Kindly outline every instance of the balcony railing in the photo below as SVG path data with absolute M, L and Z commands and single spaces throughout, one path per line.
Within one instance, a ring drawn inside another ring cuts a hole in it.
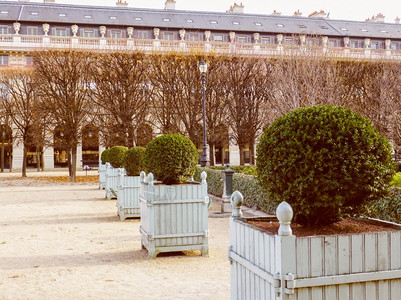
M 199 52 L 222 53 L 228 53 L 244 55 L 253 55 L 270 56 L 301 52 L 309 54 L 317 53 L 327 55 L 331 57 L 367 58 L 374 59 L 401 59 L 401 50 L 385 50 L 354 48 L 326 47 L 314 47 L 291 45 L 263 44 L 252 44 L 234 43 L 212 42 L 172 41 L 168 40 L 143 40 L 120 38 L 122 39 L 100 38 L 65 37 L 43 36 L 4 35 L 0 35 L 0 50 L 7 51 L 30 51 L 48 49 L 75 49 L 95 51 L 116 51 L 121 50 L 142 51 L 147 53 L 156 52 L 184 52 L 189 53 Z

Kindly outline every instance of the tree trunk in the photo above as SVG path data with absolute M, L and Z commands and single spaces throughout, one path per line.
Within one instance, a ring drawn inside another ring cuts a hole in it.
M 22 177 L 27 177 L 26 171 L 27 167 L 27 147 L 24 143 L 23 150 L 23 158 L 22 173 Z
M 77 153 L 77 147 L 74 147 L 70 150 L 72 150 L 71 155 L 71 169 L 70 182 L 76 182 L 76 171 Z
M 0 158 L 1 170 L 2 174 L 4 172 L 5 160 L 5 152 L 4 141 L 2 141 L 1 150 Z
M 36 158 L 37 172 L 40 172 L 40 165 L 41 161 L 40 148 L 38 147 L 36 147 Z
M 71 155 L 71 148 L 68 148 L 67 153 L 68 153 L 67 156 L 67 160 L 69 173 L 70 179 L 72 176 L 72 170 Z
M 253 141 L 252 140 L 249 144 L 250 154 L 250 165 L 255 165 L 255 145 Z
M 239 145 L 239 150 L 240 160 L 240 164 L 242 167 L 245 163 L 244 162 L 244 147 L 243 145 Z
M 215 164 L 214 146 L 213 144 L 209 144 L 209 156 L 210 166 L 214 166 Z
M 44 151 L 42 147 L 40 149 L 41 157 L 41 161 L 42 171 L 45 171 L 45 166 Z

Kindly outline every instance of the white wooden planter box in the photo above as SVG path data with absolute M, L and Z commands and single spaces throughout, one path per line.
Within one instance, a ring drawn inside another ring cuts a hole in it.
M 124 169 L 119 169 L 119 173 L 117 187 L 117 213 L 120 217 L 120 220 L 124 220 L 129 217 L 140 217 L 140 204 L 139 200 L 140 180 L 140 176 L 126 176 Z
M 174 185 L 165 185 L 153 182 L 153 174 L 150 173 L 146 178 L 144 173 L 141 177 L 140 206 L 141 222 L 140 230 L 142 247 L 148 249 L 148 258 L 155 258 L 159 252 L 165 252 L 195 250 L 200 250 L 203 257 L 208 255 L 208 208 L 209 198 L 207 192 L 206 173 L 202 171 L 202 183 L 197 183 L 191 182 L 186 184 Z
M 117 198 L 117 190 L 118 176 L 118 172 L 119 168 L 114 168 L 108 163 L 106 163 L 106 171 L 105 176 L 106 180 L 105 187 L 105 197 L 108 199 Z
M 106 183 L 106 164 L 102 164 L 100 160 L 99 165 L 98 171 L 99 175 L 99 189 L 105 189 Z
M 230 223 L 230 235 L 229 258 L 231 265 L 231 299 L 276 299 L 341 300 L 356 299 L 397 300 L 401 299 L 401 231 L 374 232 L 370 233 L 335 235 L 303 237 L 297 237 L 290 235 L 275 235 L 246 223 L 242 218 L 232 217 Z

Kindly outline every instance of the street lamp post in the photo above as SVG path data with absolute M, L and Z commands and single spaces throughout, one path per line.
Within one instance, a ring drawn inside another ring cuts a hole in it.
M 206 147 L 206 113 L 205 92 L 205 84 L 207 68 L 207 63 L 203 60 L 202 59 L 199 63 L 199 70 L 201 74 L 202 84 L 202 103 L 203 111 L 202 109 L 203 117 L 203 144 L 202 157 L 200 161 L 200 163 L 201 167 L 205 167 L 207 162 Z

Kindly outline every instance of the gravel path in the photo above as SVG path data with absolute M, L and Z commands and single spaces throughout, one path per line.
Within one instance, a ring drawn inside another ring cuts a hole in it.
M 227 258 L 227 250 L 229 242 L 229 218 L 209 218 L 209 258 L 201 257 L 198 252 L 175 253 L 175 255 L 161 254 L 154 260 L 147 259 L 147 251 L 141 249 L 139 229 L 140 219 L 133 219 L 122 222 L 117 218 L 115 200 L 104 200 L 104 190 L 99 190 L 96 183 L 77 184 L 40 182 L 29 179 L 17 179 L 18 175 L 3 173 L 0 177 L 0 299 L 229 299 L 230 293 L 229 262 Z M 220 209 L 218 204 L 213 203 L 209 211 L 216 211 Z M 33 173 L 27 176 L 38 176 Z

